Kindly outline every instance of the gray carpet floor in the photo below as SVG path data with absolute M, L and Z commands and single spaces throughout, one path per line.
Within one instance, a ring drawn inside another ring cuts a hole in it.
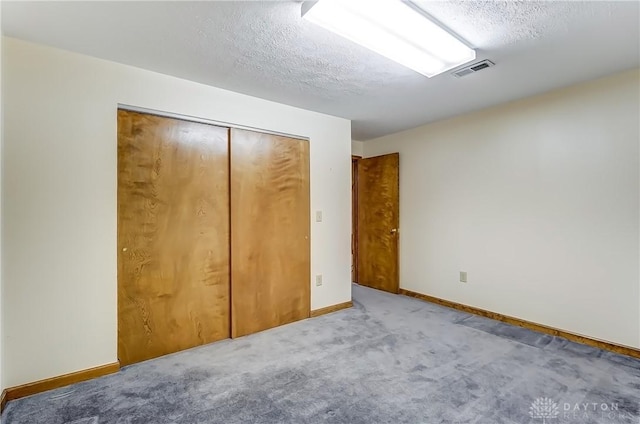
M 8 424 L 42 424 L 231 423 L 468 423 L 489 424 L 640 423 L 640 361 L 413 299 L 354 286 L 354 308 L 292 324 L 238 339 L 224 341 L 127 367 L 119 373 L 8 403 L 2 422 Z

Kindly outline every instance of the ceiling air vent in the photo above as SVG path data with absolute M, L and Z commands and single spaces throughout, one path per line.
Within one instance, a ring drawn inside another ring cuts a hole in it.
M 489 60 L 484 60 L 473 64 L 459 69 L 452 73 L 455 77 L 459 78 L 479 71 L 494 66 L 495 64 Z

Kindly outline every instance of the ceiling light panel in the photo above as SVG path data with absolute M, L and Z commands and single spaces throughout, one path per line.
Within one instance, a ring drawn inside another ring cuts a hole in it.
M 434 76 L 475 59 L 475 50 L 470 48 L 437 24 L 401 0 L 320 0 L 303 4 L 303 17 L 309 21 L 320 26 L 418 72 L 428 77 Z

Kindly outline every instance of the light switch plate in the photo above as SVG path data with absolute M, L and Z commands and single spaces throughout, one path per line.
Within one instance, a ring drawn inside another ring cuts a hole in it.
M 323 275 L 320 274 L 316 275 L 316 286 L 322 286 L 322 276 Z
M 460 272 L 460 282 L 467 283 L 467 272 L 461 271 Z
M 322 211 L 318 210 L 320 211 L 316 211 L 315 218 L 316 222 L 322 222 Z

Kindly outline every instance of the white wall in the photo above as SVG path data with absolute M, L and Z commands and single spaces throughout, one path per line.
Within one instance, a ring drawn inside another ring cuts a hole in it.
M 635 70 L 366 142 L 364 148 L 367 157 L 396 151 L 400 152 L 401 287 L 406 289 L 548 325 L 573 332 L 630 346 L 640 347 L 639 208 L 640 72 Z M 469 283 L 458 283 L 459 271 L 467 271 Z
M 312 310 L 351 300 L 350 271 L 350 192 L 351 152 L 350 121 L 271 102 L 139 69 L 4 37 L 5 119 L 3 247 L 5 257 L 6 385 L 12 386 L 116 361 L 116 296 L 117 292 L 116 269 L 116 107 L 121 103 L 311 137 L 311 209 L 323 209 L 324 222 L 312 224 L 312 274 L 323 273 L 323 287 L 312 286 Z
M 4 381 L 4 348 L 3 315 L 3 304 L 2 259 L 2 189 L 2 160 L 4 123 L 2 105 L 3 101 L 2 92 L 2 54 L 3 48 L 2 25 L 2 0 L 0 0 L 0 395 L 5 388 Z
M 364 142 L 353 140 L 352 139 L 351 147 L 352 155 L 362 157 L 364 152 Z

